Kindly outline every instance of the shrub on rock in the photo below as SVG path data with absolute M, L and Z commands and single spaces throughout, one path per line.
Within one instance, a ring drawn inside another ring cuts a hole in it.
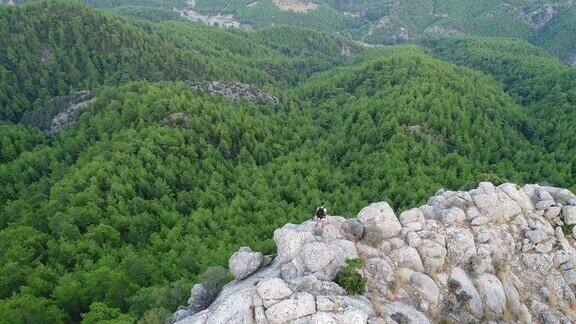
M 347 260 L 346 265 L 342 267 L 334 280 L 335 283 L 342 287 L 346 290 L 348 294 L 355 295 L 362 295 L 365 291 L 366 281 L 365 279 L 358 270 L 363 267 L 363 261 L 359 258 Z
M 232 274 L 225 268 L 218 266 L 208 268 L 208 269 L 198 277 L 198 281 L 202 284 L 205 289 L 207 294 L 212 297 L 211 299 L 217 295 L 226 284 L 230 282 L 233 278 Z M 211 300 L 207 303 L 209 303 L 213 300 Z

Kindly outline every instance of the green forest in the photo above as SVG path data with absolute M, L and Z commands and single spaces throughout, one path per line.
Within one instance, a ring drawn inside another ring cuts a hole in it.
M 399 212 L 423 203 L 440 188 L 461 189 L 474 187 L 480 181 L 550 184 L 576 190 L 576 71 L 544 50 L 519 39 L 478 37 L 430 37 L 413 44 L 371 49 L 327 28 L 278 26 L 246 31 L 201 27 L 182 21 L 131 18 L 75 1 L 59 0 L 0 7 L 0 184 L 0 323 L 161 323 L 188 300 L 191 286 L 211 267 L 226 266 L 230 255 L 243 245 L 268 254 L 275 253 L 272 231 L 288 222 L 301 222 L 311 218 L 315 207 L 324 201 L 331 215 L 353 216 L 368 203 L 386 200 Z M 193 89 L 191 81 L 236 81 L 267 91 L 280 99 L 280 105 L 259 105 L 247 100 L 233 101 Z M 72 126 L 53 134 L 44 132 L 54 117 L 86 93 L 92 100 Z M 325 1 L 326 8 L 345 8 L 339 1 Z M 100 7 L 116 7 L 117 1 L 100 1 Z
M 304 11 L 281 9 L 275 0 L 191 0 L 75 0 L 127 17 L 156 22 L 161 21 L 186 21 L 177 11 L 185 9 L 208 15 L 223 14 L 231 14 L 241 23 L 258 28 L 277 26 L 291 26 L 312 28 L 316 30 L 336 31 L 340 34 L 364 43 L 381 44 L 417 43 L 422 39 L 439 36 L 465 35 L 519 38 L 543 48 L 563 61 L 576 64 L 576 5 L 570 1 L 555 0 L 547 1 L 496 0 L 488 1 L 466 0 L 459 1 L 433 0 L 400 1 L 394 0 L 310 0 L 290 1 L 297 4 L 314 4 L 315 8 Z M 25 3 L 47 0 L 12 0 L 16 3 Z

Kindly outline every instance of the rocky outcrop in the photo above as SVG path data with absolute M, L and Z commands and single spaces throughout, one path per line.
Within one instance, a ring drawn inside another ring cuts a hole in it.
M 173 8 L 173 10 L 179 14 L 183 18 L 190 21 L 204 24 L 212 27 L 229 28 L 244 29 L 249 30 L 253 28 L 250 25 L 239 22 L 233 14 L 224 14 L 220 13 L 212 14 L 203 14 L 198 12 L 193 9 L 196 5 L 195 0 L 188 0 L 183 8 Z
M 58 133 L 69 126 L 75 124 L 83 110 L 87 108 L 91 104 L 95 101 L 94 95 L 91 92 L 83 91 L 76 94 L 68 103 L 52 120 L 50 127 L 46 132 L 49 134 L 53 134 Z
M 572 67 L 576 67 L 576 55 L 574 55 L 566 61 L 567 64 Z
M 257 104 L 264 104 L 279 105 L 280 102 L 278 98 L 268 93 L 245 84 L 234 82 L 225 82 L 214 81 L 210 82 L 190 83 L 191 87 L 197 90 L 204 92 L 221 95 L 231 100 L 247 100 Z
M 173 319 L 181 323 L 412 323 L 505 321 L 512 322 L 570 323 L 576 321 L 576 253 L 574 225 L 576 221 L 576 195 L 565 189 L 536 185 L 517 186 L 509 183 L 495 186 L 490 183 L 481 183 L 478 188 L 468 191 L 439 190 L 425 205 L 396 214 L 386 202 L 373 204 L 361 210 L 355 220 L 330 215 L 321 223 L 308 221 L 298 225 L 288 224 L 274 232 L 274 236 L 278 249 L 276 258 L 267 264 L 264 256 L 245 248 L 236 253 L 229 262 L 234 275 L 243 270 L 237 279 L 226 285 L 212 304 L 205 309 L 198 310 L 197 298 L 190 298 L 195 302 Z M 364 295 L 350 295 L 333 280 L 347 259 L 361 258 L 364 264 L 360 271 L 366 282 Z M 201 297 L 202 291 L 196 287 L 191 293 Z
M 282 11 L 290 11 L 300 13 L 307 13 L 316 10 L 318 7 L 318 5 L 310 1 L 292 0 L 276 0 L 275 2 L 277 7 Z
M 430 34 L 448 36 L 461 36 L 465 33 L 461 31 L 456 29 L 441 25 L 434 25 L 427 28 L 423 31 L 423 34 Z

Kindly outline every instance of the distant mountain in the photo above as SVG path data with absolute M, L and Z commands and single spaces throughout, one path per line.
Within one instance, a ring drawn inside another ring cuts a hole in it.
M 435 35 L 452 36 L 470 35 L 483 36 L 516 37 L 541 46 L 567 63 L 576 65 L 576 5 L 573 0 L 531 1 L 520 0 L 508 1 L 482 1 L 466 0 L 457 2 L 444 0 L 439 1 L 425 0 L 412 1 L 400 0 L 362 0 L 358 1 L 338 0 L 237 0 L 230 1 L 216 0 L 149 0 L 145 1 L 127 0 L 85 0 L 88 4 L 130 17 L 153 21 L 172 20 L 188 20 L 213 26 L 245 28 L 286 25 L 338 31 L 364 43 L 377 44 L 393 44 L 413 42 L 421 38 Z M 16 4 L 35 0 L 15 0 Z
M 0 119 L 18 120 L 26 110 L 38 108 L 53 96 L 69 95 L 81 90 L 92 91 L 103 85 L 119 84 L 131 80 L 145 79 L 150 81 L 167 80 L 200 81 L 237 81 L 262 86 L 276 84 L 292 84 L 310 74 L 324 70 L 362 50 L 350 41 L 336 35 L 295 28 L 268 28 L 254 33 L 244 34 L 224 30 L 199 27 L 184 23 L 168 23 L 160 25 L 124 19 L 89 7 L 78 1 L 50 1 L 22 6 L 0 7 L 0 95 Z

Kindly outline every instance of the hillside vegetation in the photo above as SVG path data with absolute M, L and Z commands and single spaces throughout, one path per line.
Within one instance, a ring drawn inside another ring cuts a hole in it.
M 325 201 L 331 214 L 350 216 L 371 202 L 387 200 L 399 212 L 422 203 L 440 188 L 469 188 L 480 180 L 548 183 L 575 190 L 574 121 L 574 71 L 540 49 L 519 41 L 476 38 L 440 38 L 418 45 L 366 50 L 338 35 L 301 28 L 277 26 L 248 32 L 205 28 L 180 22 L 151 23 L 122 18 L 75 1 L 51 1 L 0 8 L 0 233 L 0 319 L 9 323 L 161 322 L 187 300 L 191 287 L 210 266 L 225 266 L 231 253 L 244 245 L 269 254 L 275 251 L 272 232 L 288 222 L 301 222 L 311 217 L 316 205 Z M 194 90 L 188 81 L 240 81 L 270 92 L 280 98 L 280 105 L 257 105 L 247 100 L 234 101 Z M 95 94 L 95 101 L 81 114 L 76 124 L 58 133 L 47 135 L 29 119 L 47 120 L 43 113 L 57 111 L 59 104 L 83 89 Z
M 319 201 L 330 202 L 331 213 L 351 215 L 369 201 L 389 199 L 398 210 L 414 205 L 441 186 L 460 188 L 485 177 L 498 180 L 496 175 L 525 182 L 543 178 L 543 167 L 563 179 L 569 179 L 561 164 L 542 165 L 544 150 L 532 146 L 523 134 L 521 109 L 485 76 L 434 60 L 417 51 L 404 50 L 314 79 L 294 91 L 298 96 L 282 109 L 259 107 L 249 103 L 233 103 L 195 93 L 185 84 L 161 83 L 136 83 L 116 88 L 106 88 L 76 127 L 51 139 L 35 138 L 34 131 L 15 133 L 14 137 L 28 142 L 33 151 L 19 145 L 9 161 L 0 167 L 0 178 L 5 185 L 0 194 L 2 238 L 6 253 L 2 262 L 1 309 L 15 318 L 27 313 L 46 314 L 56 310 L 54 321 L 96 316 L 98 301 L 118 313 L 140 318 L 161 318 L 185 302 L 191 283 L 209 266 L 225 264 L 228 257 L 238 246 L 248 245 L 269 253 L 274 251 L 273 241 L 261 239 L 271 236 L 273 230 L 284 223 L 305 220 Z M 166 117 L 175 112 L 183 112 L 190 118 L 184 123 L 166 123 Z M 33 304 L 40 309 L 30 309 L 27 304 Z
M 343 46 L 354 51 L 356 47 L 340 37 L 302 29 L 292 28 L 283 29 L 271 28 L 252 33 L 244 33 L 199 27 L 183 23 L 153 24 L 121 19 L 73 1 L 51 1 L 19 7 L 0 7 L 0 104 L 3 108 L 0 112 L 0 118 L 17 122 L 25 110 L 36 109 L 52 96 L 67 95 L 80 90 L 93 90 L 105 84 L 118 84 L 133 80 L 143 79 L 152 81 L 165 80 L 234 80 L 261 86 L 273 84 L 289 85 L 294 84 L 308 75 L 328 68 L 345 59 L 341 54 Z
M 482 1 L 466 0 L 457 2 L 444 0 L 437 1 L 427 0 L 410 1 L 388 0 L 363 0 L 359 1 L 337 0 L 292 0 L 288 1 L 266 0 L 235 0 L 231 1 L 215 0 L 197 0 L 193 1 L 179 0 L 148 0 L 144 1 L 128 0 L 85 0 L 85 2 L 95 7 L 109 10 L 117 14 L 139 19 L 152 21 L 185 20 L 175 10 L 192 10 L 204 15 L 232 14 L 240 23 L 258 28 L 274 26 L 296 26 L 335 31 L 365 43 L 382 44 L 412 43 L 424 38 L 439 36 L 469 35 L 480 36 L 513 37 L 528 41 L 545 49 L 568 64 L 576 64 L 576 6 L 573 1 L 554 0 L 550 1 Z M 14 3 L 25 3 L 39 0 L 15 0 Z
M 463 38 L 459 39 L 436 39 L 425 43 L 438 57 L 458 64 L 467 66 L 481 71 L 492 76 L 500 82 L 506 91 L 515 97 L 531 120 L 541 125 L 538 138 L 539 145 L 557 153 L 550 157 L 556 161 L 561 161 L 570 169 L 572 174 L 576 174 L 576 151 L 574 147 L 576 143 L 576 129 L 573 125 L 576 115 L 576 70 L 565 65 L 538 48 L 517 40 L 505 39 L 473 38 Z M 567 179 L 566 186 L 570 186 L 574 190 L 574 177 Z

